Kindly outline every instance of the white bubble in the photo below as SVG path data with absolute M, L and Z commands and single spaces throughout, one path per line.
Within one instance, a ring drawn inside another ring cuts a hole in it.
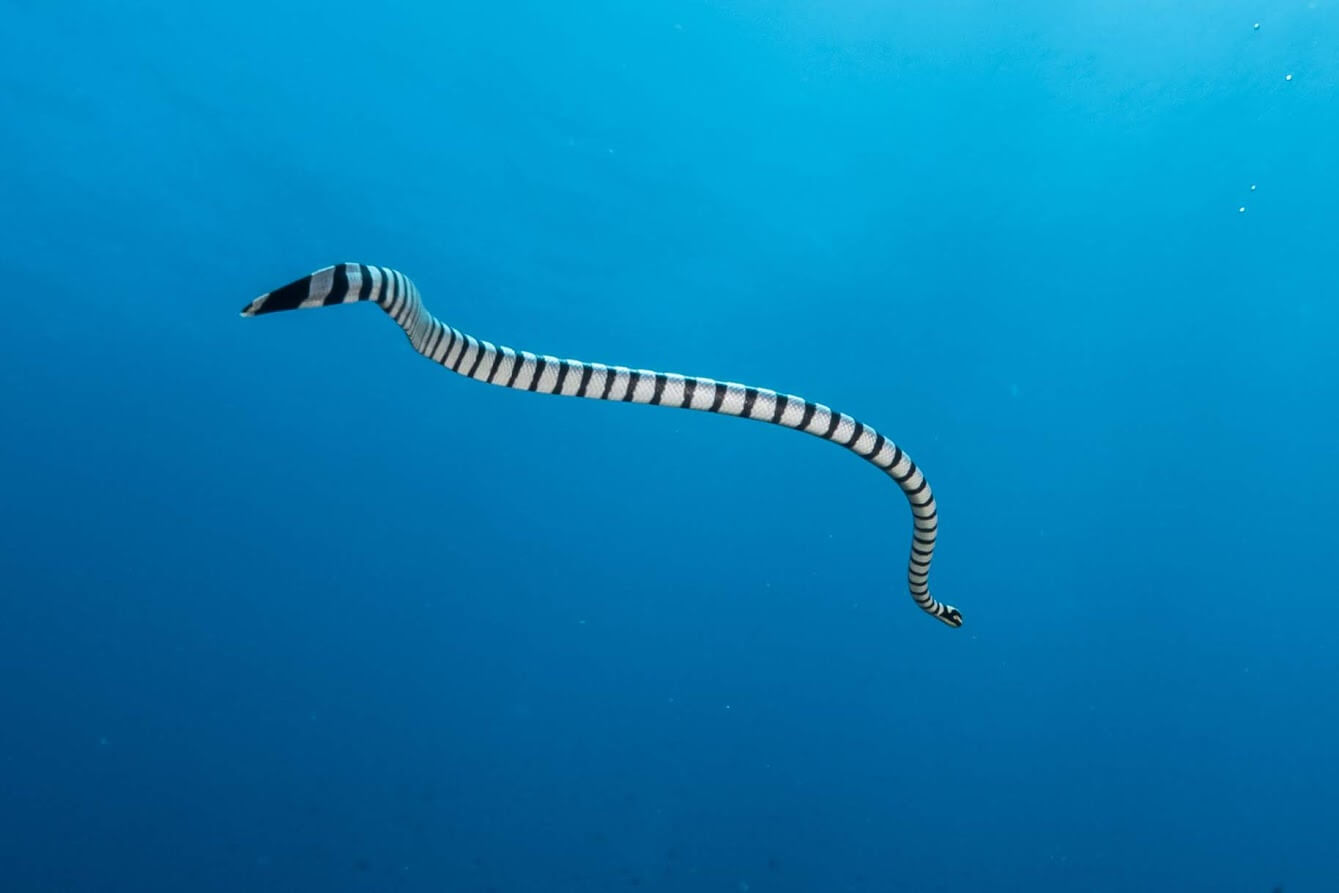
M 1257 187 L 1256 184 L 1251 184 L 1249 188 L 1251 192 L 1252 191 L 1256 191 Z
M 1246 209 L 1244 206 L 1242 206 L 1238 208 L 1239 213 L 1244 213 Z
M 1253 28 L 1255 30 L 1259 30 L 1261 26 L 1260 23 L 1256 22 L 1258 23 L 1254 23 Z
M 1293 75 L 1290 73 L 1285 75 L 1285 81 L 1290 81 L 1293 79 Z

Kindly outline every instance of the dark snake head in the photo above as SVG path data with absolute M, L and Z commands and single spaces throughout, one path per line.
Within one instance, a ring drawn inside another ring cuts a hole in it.
M 962 626 L 963 622 L 961 612 L 957 609 L 948 605 L 942 605 L 940 613 L 936 615 L 942 622 L 951 627 L 958 628 Z

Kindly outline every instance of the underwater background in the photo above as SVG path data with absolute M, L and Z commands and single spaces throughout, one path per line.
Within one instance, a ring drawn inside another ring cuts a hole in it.
M 0 240 L 5 280 L 0 371 L 0 889 L 7 891 L 1208 891 L 1339 891 L 1339 519 L 1339 3 L 1317 2 L 667 2 L 62 2 L 0 0 Z M 373 307 L 241 319 L 252 297 L 341 260 L 393 266 L 413 277 L 434 314 L 473 335 L 541 353 L 740 381 L 820 400 L 880 429 L 917 459 L 938 496 L 941 524 L 931 588 L 966 616 L 955 631 L 916 610 L 903 579 L 912 520 L 901 492 L 874 469 L 821 440 L 708 414 L 557 398 L 478 385 L 423 361 Z

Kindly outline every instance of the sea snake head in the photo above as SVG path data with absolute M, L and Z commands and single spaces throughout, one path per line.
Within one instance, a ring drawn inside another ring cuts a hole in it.
M 941 611 L 935 615 L 940 620 L 947 625 L 954 628 L 962 627 L 963 621 L 961 613 L 958 609 L 948 605 L 941 605 Z

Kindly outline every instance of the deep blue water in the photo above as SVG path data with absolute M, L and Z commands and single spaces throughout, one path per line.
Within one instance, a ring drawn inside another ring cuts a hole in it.
M 1339 461 L 1339 3 L 957 2 L 541 2 L 0 2 L 0 249 L 6 281 L 0 366 L 0 889 L 7 891 L 1029 891 L 1339 891 L 1339 653 L 1336 649 Z M 910 521 L 904 497 L 874 469 L 821 440 L 712 415 L 523 394 L 464 381 L 419 358 L 370 306 L 240 319 L 252 296 L 344 260 L 395 266 L 415 277 L 433 311 L 468 333 L 537 352 L 743 381 L 826 402 L 886 431 L 924 467 L 941 505 L 933 590 L 965 612 L 964 629 L 948 630 L 914 608 L 902 578 Z

